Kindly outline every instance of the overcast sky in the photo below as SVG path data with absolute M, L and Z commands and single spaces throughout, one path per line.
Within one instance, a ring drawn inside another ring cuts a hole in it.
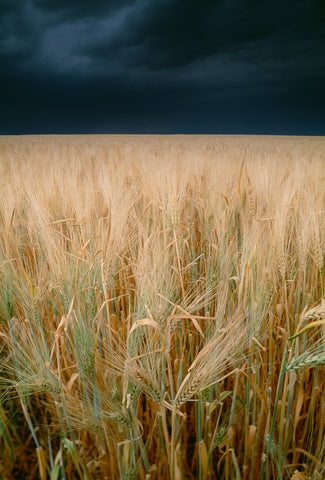
M 325 0 L 33 0 L 0 0 L 0 134 L 51 133 L 197 133 L 325 135 Z

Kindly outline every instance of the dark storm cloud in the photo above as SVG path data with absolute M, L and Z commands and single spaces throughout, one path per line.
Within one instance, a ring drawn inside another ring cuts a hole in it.
M 43 120 L 39 123 L 56 129 L 55 122 L 75 122 L 87 130 L 87 121 L 104 129 L 109 125 L 121 129 L 123 125 L 135 131 L 142 123 L 161 128 L 179 129 L 193 119 L 192 131 L 199 128 L 194 125 L 215 125 L 224 118 L 245 122 L 242 111 L 250 109 L 249 114 L 259 118 L 265 112 L 271 117 L 278 107 L 287 117 L 304 109 L 316 118 L 325 106 L 324 1 L 307 1 L 213 0 L 155 0 L 117 0 L 90 2 L 86 0 L 31 0 L 24 2 L 16 0 L 2 0 L 0 8 L 0 102 L 7 117 L 2 116 L 1 130 L 20 115 L 22 124 L 32 109 L 34 117 Z
M 61 21 L 64 19 L 73 20 L 80 18 L 93 18 L 100 17 L 111 14 L 113 12 L 121 8 L 121 5 L 131 5 L 136 3 L 136 0 L 96 0 L 96 2 L 92 2 L 88 0 L 72 0 L 68 1 L 62 0 L 34 0 L 33 3 L 35 7 L 44 11 L 58 14 Z

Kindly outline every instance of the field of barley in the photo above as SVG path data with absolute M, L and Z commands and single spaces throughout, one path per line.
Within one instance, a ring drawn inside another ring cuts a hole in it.
M 159 480 L 323 480 L 325 476 L 325 137 L 201 136 L 79 136 L 0 136 L 0 478 L 7 480 L 116 480 L 120 479 Z

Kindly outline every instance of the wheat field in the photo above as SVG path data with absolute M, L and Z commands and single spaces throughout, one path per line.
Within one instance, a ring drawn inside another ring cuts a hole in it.
M 6 480 L 187 479 L 212 480 L 321 480 L 325 478 L 325 314 L 324 278 L 325 230 L 325 137 L 201 136 L 79 136 L 0 136 L 0 477 Z

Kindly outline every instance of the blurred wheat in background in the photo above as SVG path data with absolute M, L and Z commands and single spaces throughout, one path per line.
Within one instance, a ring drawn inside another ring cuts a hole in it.
M 54 136 L 36 137 L 1 137 L 0 142 L 0 476 L 5 479 L 144 479 L 297 480 L 325 478 L 325 317 L 324 288 L 325 214 L 325 138 L 182 136 Z

